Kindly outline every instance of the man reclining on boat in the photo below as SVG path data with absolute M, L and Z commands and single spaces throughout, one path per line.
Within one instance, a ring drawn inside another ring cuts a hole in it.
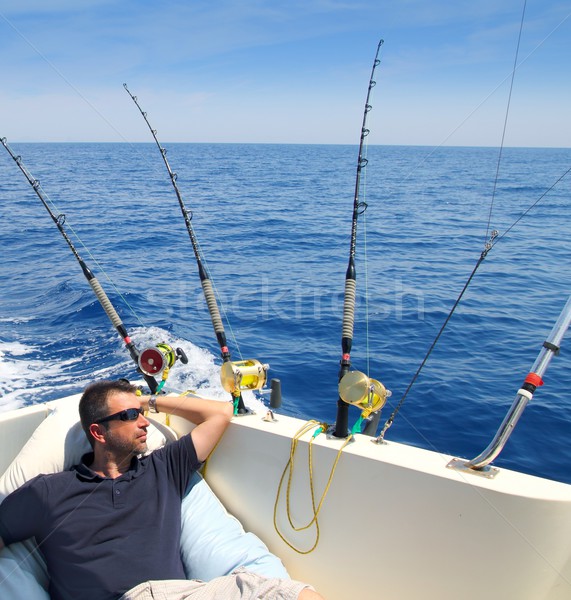
M 242 569 L 208 582 L 186 579 L 180 555 L 181 502 L 193 474 L 212 451 L 228 426 L 232 416 L 232 404 L 190 397 L 161 396 L 151 400 L 157 410 L 182 417 L 197 425 L 190 434 L 140 459 L 147 448 L 147 428 L 150 424 L 143 414 L 150 399 L 137 396 L 135 387 L 123 380 L 97 382 L 87 387 L 79 403 L 80 420 L 93 450 L 82 458 L 82 462 L 70 470 L 50 475 L 39 475 L 8 496 L 0 506 L 0 550 L 6 545 L 34 536 L 45 557 L 50 575 L 50 595 L 53 600 L 142 600 L 160 597 L 176 600 L 218 598 L 226 600 L 267 598 L 290 600 L 318 600 L 323 598 L 309 586 L 292 580 L 266 578 Z

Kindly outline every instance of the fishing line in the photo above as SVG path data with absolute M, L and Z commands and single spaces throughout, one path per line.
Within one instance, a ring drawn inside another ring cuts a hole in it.
M 530 211 L 537 206 L 541 200 L 561 182 L 571 171 L 571 167 L 569 167 L 556 181 L 539 196 L 537 200 L 533 203 L 508 227 L 505 232 L 500 235 L 493 241 L 492 246 L 493 246 L 509 233 Z
M 14 31 L 25 43 L 29 45 L 32 49 L 76 94 L 108 125 L 125 141 L 125 139 L 117 129 L 106 118 L 71 82 L 25 35 L 0 11 L 0 16 Z
M 486 229 L 485 240 L 488 240 L 494 204 L 499 176 L 500 168 L 504 146 L 509 114 L 517 64 L 526 8 L 527 0 L 524 0 L 524 4 L 522 12 L 518 37 L 512 73 L 504 121 L 502 134 L 497 164 L 489 210 L 488 221 Z
M 370 316 L 369 311 L 369 285 L 368 268 L 369 264 L 368 257 L 367 219 L 366 209 L 363 213 L 363 242 L 365 294 L 365 333 L 366 355 L 366 374 L 370 377 L 370 351 L 369 320 Z M 368 169 L 364 169 L 364 180 L 362 186 L 363 193 L 362 194 L 364 206 L 367 206 L 367 195 Z M 365 139 L 365 158 L 368 162 L 369 146 L 369 136 L 367 135 Z
M 420 167 L 439 149 L 479 110 L 511 76 L 513 78 L 513 72 L 505 76 L 487 96 L 481 100 L 477 106 L 446 136 L 441 143 L 436 146 L 404 177 L 403 181 L 407 181 L 415 174 L 416 170 Z M 517 66 L 518 69 L 543 46 L 546 41 L 571 17 L 571 13 L 568 13 L 535 47 L 535 48 L 526 55 Z
M 367 232 L 367 219 L 366 212 L 363 216 L 363 249 L 364 258 L 365 302 L 365 333 L 366 355 L 366 371 L 367 375 L 370 375 L 370 342 L 369 327 L 370 323 L 369 304 L 369 298 L 368 257 Z
M 477 262 L 455 302 L 418 368 L 411 380 L 400 400 L 387 420 L 380 434 L 376 439 L 376 443 L 382 443 L 387 430 L 391 427 L 405 400 L 416 381 L 448 324 L 465 293 L 472 281 L 478 269 L 489 253 L 498 237 L 499 233 L 497 230 L 493 230 L 490 235 L 490 226 L 497 184 L 509 113 L 514 80 L 517 67 L 517 62 L 523 27 L 527 0 L 524 0 L 523 8 L 515 54 L 514 63 L 504 122 L 501 142 L 492 197 L 490 203 L 490 207 L 486 232 L 486 238 L 484 242 L 484 248 Z
M 138 322 L 141 327 L 146 328 L 146 326 L 134 308 L 125 296 L 116 285 L 103 267 L 85 244 L 79 235 L 64 215 L 66 228 L 71 231 L 77 241 L 85 251 L 85 252 L 97 267 L 100 272 L 102 273 L 109 284 L 117 294 L 125 305 L 129 311 Z M 56 214 L 63 215 L 63 213 L 58 209 L 56 204 L 51 199 L 44 191 L 44 194 L 48 203 L 55 209 Z

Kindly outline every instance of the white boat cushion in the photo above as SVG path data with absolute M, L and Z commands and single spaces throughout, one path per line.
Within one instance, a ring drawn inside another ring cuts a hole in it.
M 261 540 L 251 533 L 246 533 L 237 519 L 229 514 L 200 475 L 195 474 L 182 504 L 181 553 L 187 577 L 207 580 L 230 573 L 235 567 L 242 566 L 267 577 L 289 577 L 282 563 L 276 556 L 271 554 Z M 11 492 L 36 475 L 52 473 L 68 469 L 79 462 L 83 454 L 91 450 L 78 419 L 77 402 L 71 401 L 51 412 L 39 426 L 0 479 L 0 503 Z M 35 549 L 35 541 L 30 539 L 3 549 L 0 553 L 0 597 L 8 599 L 25 598 L 29 600 L 48 600 L 48 575 L 44 559 Z M 148 431 L 148 444 L 151 451 L 176 438 L 176 434 L 169 428 L 159 423 L 152 423 Z
M 48 587 L 49 579 L 45 562 L 35 549 L 35 542 L 32 538 L 24 542 L 16 543 L 4 548 L 0 553 L 0 598 L 7 600 L 16 600 L 21 598 L 27 600 L 50 600 L 48 593 Z
M 195 473 L 190 481 L 189 490 L 182 503 L 182 520 L 181 553 L 187 578 L 208 581 L 214 578 L 228 574 L 240 566 L 266 577 L 290 578 L 287 571 L 279 558 L 269 552 L 265 544 L 255 534 L 245 532 L 240 522 L 228 512 L 199 473 Z

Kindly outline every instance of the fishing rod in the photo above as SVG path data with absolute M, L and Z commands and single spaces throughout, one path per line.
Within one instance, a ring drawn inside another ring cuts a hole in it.
M 168 365 L 169 369 L 179 357 L 183 363 L 188 362 L 183 351 L 179 348 L 174 352 L 171 347 L 166 344 L 160 344 L 156 348 L 147 348 L 140 352 L 136 347 L 113 305 L 97 279 L 81 257 L 65 230 L 65 214 L 56 215 L 49 206 L 48 202 L 41 189 L 40 182 L 34 178 L 24 165 L 21 156 L 15 154 L 7 143 L 5 136 L 0 141 L 22 172 L 47 211 L 78 262 L 84 275 L 109 319 L 119 334 L 133 360 L 137 366 L 152 393 L 159 392 L 165 379 L 164 375 L 160 385 L 153 376 L 164 370 Z
M 339 382 L 339 396 L 337 404 L 337 416 L 333 436 L 343 438 L 348 436 L 348 421 L 349 403 L 366 409 L 365 419 L 369 417 L 372 412 L 378 412 L 385 402 L 388 394 L 383 385 L 359 372 L 350 372 L 356 297 L 356 276 L 355 259 L 358 217 L 368 208 L 366 202 L 360 200 L 361 176 L 368 163 L 368 159 L 363 154 L 365 140 L 370 132 L 367 126 L 368 115 L 372 108 L 370 101 L 371 92 L 376 84 L 374 77 L 376 67 L 380 64 L 379 53 L 384 42 L 381 38 L 378 44 L 372 67 L 364 109 L 357 164 L 351 229 L 349 259 L 345 280 L 341 346 L 342 354 L 338 378 Z
M 186 208 L 183 198 L 177 183 L 177 174 L 173 172 L 167 158 L 167 151 L 159 142 L 156 130 L 152 128 L 146 112 L 143 111 L 136 96 L 132 94 L 125 82 L 123 86 L 140 112 L 148 127 L 160 152 L 178 200 L 193 250 L 204 296 L 218 343 L 223 364 L 221 370 L 221 381 L 225 390 L 231 394 L 234 406 L 234 414 L 246 414 L 250 411 L 245 407 L 242 396 L 242 390 L 248 390 L 260 389 L 266 384 L 268 366 L 254 359 L 238 361 L 232 361 L 221 316 L 211 280 L 207 271 L 192 224 L 193 213 Z

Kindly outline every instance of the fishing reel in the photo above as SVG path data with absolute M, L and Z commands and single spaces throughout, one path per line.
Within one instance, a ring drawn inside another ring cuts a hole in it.
M 359 371 L 350 371 L 344 375 L 339 383 L 339 396 L 346 403 L 357 407 L 362 411 L 361 418 L 366 419 L 372 414 L 377 412 L 382 409 L 391 393 L 383 384 Z
M 160 343 L 153 347 L 149 347 L 142 350 L 138 358 L 138 366 L 142 373 L 151 376 L 155 376 L 161 373 L 168 374 L 169 369 L 179 360 L 184 364 L 188 364 L 188 359 L 184 351 L 180 348 L 173 349 L 171 346 L 165 343 Z M 163 374 L 165 380 L 166 378 Z
M 223 388 L 228 392 L 235 396 L 238 391 L 249 390 L 259 390 L 266 384 L 269 365 L 260 363 L 257 359 L 249 359 L 251 360 L 233 361 L 224 362 L 221 368 L 220 377 Z

